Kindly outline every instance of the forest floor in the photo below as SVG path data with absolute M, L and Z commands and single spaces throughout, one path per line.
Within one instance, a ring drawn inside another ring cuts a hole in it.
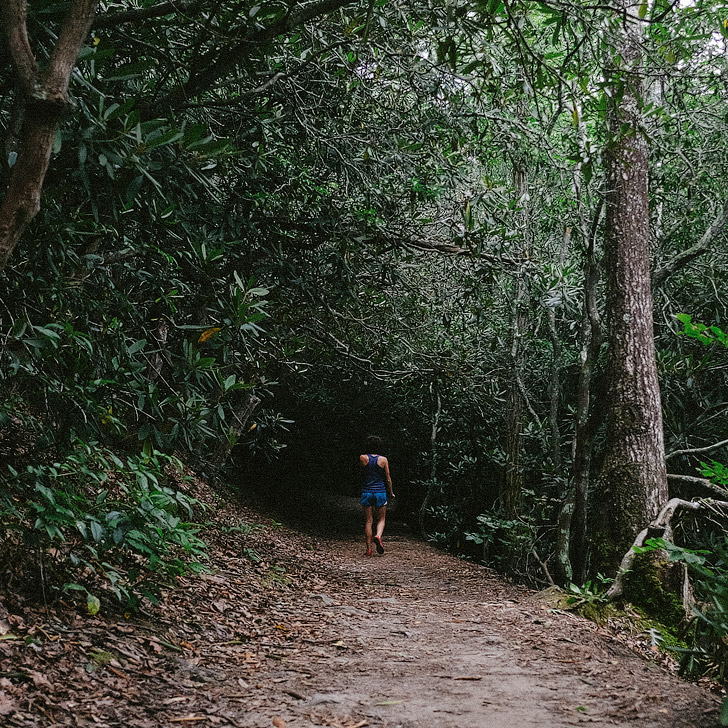
M 338 531 L 327 538 L 286 528 L 249 510 L 219 501 L 210 528 L 210 573 L 185 579 L 159 603 L 134 616 L 110 613 L 90 616 L 67 598 L 41 608 L 14 593 L 0 591 L 0 727 L 94 726 L 99 727 L 201 726 L 287 728 L 308 726 L 416 728 L 619 726 L 647 728 L 712 728 L 718 725 L 718 699 L 702 688 L 678 679 L 662 664 L 639 657 L 610 631 L 569 612 L 552 608 L 535 593 L 509 584 L 488 570 L 429 548 L 396 523 L 388 524 L 384 556 L 364 557 L 355 499 L 342 498 Z M 250 531 L 254 521 L 267 524 Z

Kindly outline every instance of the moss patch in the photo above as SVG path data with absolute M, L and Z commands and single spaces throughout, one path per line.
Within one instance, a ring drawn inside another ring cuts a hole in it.
M 624 598 L 640 610 L 650 619 L 675 631 L 685 624 L 685 613 L 682 603 L 682 598 L 676 593 L 674 584 L 677 565 L 658 558 L 652 553 L 637 554 L 630 571 L 625 577 Z
M 578 606 L 575 611 L 586 618 L 595 623 L 602 626 L 608 623 L 610 618 L 618 613 L 618 609 L 612 603 L 594 602 L 585 602 Z

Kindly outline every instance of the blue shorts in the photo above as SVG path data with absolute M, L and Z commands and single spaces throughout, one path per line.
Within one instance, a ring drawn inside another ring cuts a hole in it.
M 386 492 L 379 492 L 363 491 L 362 493 L 360 502 L 362 506 L 366 507 L 370 506 L 379 507 L 387 506 L 387 496 Z

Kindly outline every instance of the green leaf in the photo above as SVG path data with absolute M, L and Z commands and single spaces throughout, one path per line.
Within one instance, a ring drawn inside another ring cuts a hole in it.
M 147 343 L 146 339 L 140 339 L 133 344 L 127 348 L 127 354 L 134 354 L 142 350 Z
M 67 583 L 62 586 L 64 591 L 86 591 L 86 587 L 83 586 L 77 583 Z
M 183 138 L 184 134 L 174 129 L 145 140 L 145 147 L 148 149 L 168 144 Z
M 90 525 L 91 532 L 93 539 L 97 542 L 99 542 L 103 536 L 104 530 L 100 523 L 96 521 L 92 520 L 89 525 Z

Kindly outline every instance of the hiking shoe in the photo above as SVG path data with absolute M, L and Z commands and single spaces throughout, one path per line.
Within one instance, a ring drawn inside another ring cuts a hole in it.
M 373 539 L 372 539 L 375 545 L 377 553 L 379 554 L 383 554 L 384 552 L 384 548 L 382 544 L 381 540 L 378 536 L 374 536 Z
M 370 557 L 374 554 L 373 553 L 371 548 L 367 548 L 364 555 L 368 557 Z

